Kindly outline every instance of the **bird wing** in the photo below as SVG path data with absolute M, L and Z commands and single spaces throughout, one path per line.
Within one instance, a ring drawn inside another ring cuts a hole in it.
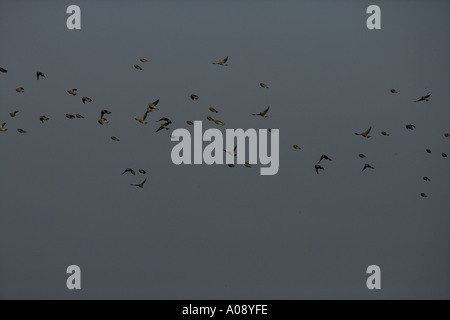
M 270 105 L 266 110 L 265 109 L 263 113 L 265 114 L 269 111 L 270 107 Z
M 424 97 L 427 98 L 428 98 L 433 94 L 431 93 L 426 96 Z
M 147 177 L 141 184 L 142 186 L 146 183 L 147 179 Z
M 372 128 L 371 126 L 365 133 L 367 136 L 369 134 Z
M 222 62 L 225 63 L 226 63 L 228 59 L 228 55 L 225 59 L 224 58 Z
M 149 112 L 150 111 L 146 111 L 143 117 L 143 120 L 146 120 L 147 116 Z
M 152 103 L 155 107 L 159 102 L 159 99 L 155 101 Z

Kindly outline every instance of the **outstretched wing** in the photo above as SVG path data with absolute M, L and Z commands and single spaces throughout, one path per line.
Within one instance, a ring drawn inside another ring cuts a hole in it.
M 159 102 L 159 99 L 155 101 L 152 103 L 155 107 Z
M 427 98 L 428 98 L 433 94 L 431 93 L 426 96 L 424 97 Z
M 270 107 L 270 105 L 266 110 L 265 109 L 263 113 L 265 114 L 269 111 Z
M 147 177 L 141 184 L 142 186 L 146 183 L 147 179 Z
M 371 126 L 365 133 L 367 136 L 369 134 L 372 128 Z
M 143 117 L 143 120 L 146 120 L 147 116 L 149 112 L 150 111 L 146 111 Z
M 226 63 L 228 59 L 228 55 L 226 58 L 221 61 L 224 63 Z

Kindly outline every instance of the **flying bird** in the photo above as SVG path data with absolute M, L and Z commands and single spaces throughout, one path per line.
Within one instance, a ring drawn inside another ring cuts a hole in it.
M 69 94 L 74 96 L 77 95 L 76 91 L 78 90 L 76 89 L 69 89 L 71 90 L 67 90 L 67 91 Z
M 83 96 L 82 101 L 84 105 L 86 102 L 93 102 L 91 101 L 93 100 L 88 97 L 84 97 Z
M 103 116 L 106 114 L 111 114 L 111 112 L 105 109 L 104 109 L 102 110 L 101 111 L 101 119 L 105 117 Z
M 115 141 L 120 141 L 120 139 L 116 138 L 118 137 L 112 136 L 111 135 L 111 139 Z
M 364 171 L 369 168 L 372 169 L 374 169 L 374 167 L 373 167 L 369 164 L 365 164 L 363 169 L 361 170 Z
M 125 170 L 122 174 L 122 175 L 129 172 L 133 175 L 136 175 L 135 171 L 131 168 L 129 168 L 125 169 Z
M 45 122 L 43 121 L 47 121 L 50 119 L 48 117 L 44 116 L 40 116 L 40 120 L 43 124 Z
M 447 154 L 446 153 L 442 153 L 441 156 L 445 158 L 447 158 Z
M 171 120 L 165 117 L 164 117 L 159 120 L 155 122 L 166 121 L 167 123 L 171 123 Z
M 302 148 L 297 145 L 293 145 L 293 148 L 299 150 Z
M 424 193 L 421 193 L 421 197 L 425 198 L 428 196 Z
M 333 160 L 326 155 L 322 155 L 318 163 L 319 163 L 323 160 L 326 160 L 331 161 Z
M 254 116 L 260 116 L 265 118 L 269 117 L 265 114 L 267 114 L 270 108 L 270 105 L 267 109 L 262 112 L 261 112 L 257 114 L 251 114 Z
M 430 178 L 426 177 L 423 177 L 423 180 L 428 182 L 431 181 Z
M 450 138 L 450 134 L 449 133 L 445 133 L 444 136 L 448 138 L 449 136 Z
M 20 88 L 16 88 L 15 90 L 20 93 L 23 93 L 24 92 L 24 88 L 22 87 L 18 87 Z
M 185 122 L 189 125 L 193 125 L 194 123 L 191 121 L 187 121 Z
M 1 67 L 0 68 L 0 72 L 4 73 L 9 72 L 7 70 Z
M 66 114 L 65 116 L 69 119 L 75 119 L 75 116 L 70 114 Z
M 430 154 L 432 153 L 431 149 L 426 149 L 426 152 Z
M 382 131 L 381 134 L 385 136 L 390 136 L 390 134 L 386 133 L 388 132 Z
M 369 129 L 362 133 L 354 133 L 355 135 L 359 135 L 366 138 L 370 138 L 372 136 L 369 136 L 370 130 L 371 132 L 372 127 L 369 128 Z
M 19 111 L 14 111 L 16 112 L 9 113 L 10 117 L 16 117 L 16 116 Z
M 407 130 L 414 130 L 416 128 L 415 125 L 411 124 L 409 124 L 405 126 Z
M 16 130 L 20 133 L 26 133 L 28 132 L 22 129 L 18 129 Z
M 228 167 L 233 168 L 231 167 L 235 167 L 235 165 L 233 164 L 228 164 Z
M 260 83 L 260 86 L 263 88 L 269 88 L 266 84 L 262 83 Z
M 193 94 L 191 94 L 190 97 L 192 100 L 198 100 L 199 98 L 197 95 Z
M 206 116 L 207 120 L 211 121 L 215 121 L 212 117 L 208 116 L 207 117 Z
M 236 154 L 237 148 L 237 144 L 232 151 L 228 151 L 224 150 L 224 152 L 230 154 L 232 156 L 237 156 L 237 152 Z
M 140 65 L 135 64 L 134 67 L 135 69 L 139 70 L 143 70 L 142 67 L 138 66 Z
M 2 123 L 0 126 L 0 132 L 6 132 L 8 129 L 5 128 L 6 123 Z
M 165 123 L 161 124 L 160 128 L 155 132 L 157 132 L 161 131 L 163 129 L 169 130 L 168 125 L 168 123 Z
M 134 119 L 136 120 L 142 124 L 146 124 L 149 123 L 145 121 L 149 112 L 150 111 L 146 111 L 143 117 L 139 119 L 137 118 Z
M 213 64 L 217 64 L 223 66 L 228 66 L 228 64 L 226 64 L 227 60 L 228 60 L 228 56 L 221 61 L 216 63 L 215 61 Z
M 141 62 L 148 62 L 148 60 L 144 58 L 140 59 Z
M 160 110 L 155 106 L 159 103 L 159 99 L 149 104 L 148 105 L 147 111 L 148 110 L 150 112 L 152 112 L 154 110 Z
M 37 79 L 38 81 L 39 79 L 39 77 L 47 78 L 46 77 L 42 72 L 38 72 L 36 73 Z
M 252 168 L 250 164 L 247 162 L 245 162 L 244 165 L 245 166 L 249 168 Z
M 393 93 L 397 93 L 399 92 L 394 89 L 391 89 L 390 92 Z
M 142 169 L 137 170 L 142 174 L 146 174 L 146 171 Z
M 319 174 L 319 170 L 324 170 L 324 169 L 321 165 L 317 164 L 315 166 L 316 173 Z
M 428 103 L 429 99 L 429 97 L 433 94 L 431 93 L 425 96 L 422 96 L 421 98 L 413 102 L 427 101 Z
M 131 186 L 136 186 L 140 188 L 143 188 L 145 183 L 146 183 L 147 179 L 144 180 L 144 181 L 139 184 L 131 184 Z
M 75 116 L 80 119 L 85 119 L 83 118 L 85 117 L 80 114 L 76 114 Z
M 212 112 L 217 113 L 219 112 L 215 109 L 211 107 L 208 109 Z
M 107 124 L 108 122 L 109 121 L 105 118 L 102 118 L 98 120 L 98 123 L 101 125 Z
M 363 154 L 362 154 L 357 155 L 361 158 L 365 158 L 367 157 Z
M 224 126 L 224 123 L 222 121 L 218 120 L 214 120 L 214 122 L 215 124 Z

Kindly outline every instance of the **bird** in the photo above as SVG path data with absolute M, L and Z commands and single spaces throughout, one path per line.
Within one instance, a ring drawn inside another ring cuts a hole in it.
M 407 130 L 414 130 L 416 128 L 415 125 L 411 124 L 409 124 L 405 126 Z
M 93 102 L 91 101 L 93 100 L 88 97 L 83 97 L 82 100 L 83 104 L 85 104 L 85 102 Z
M 40 120 L 43 124 L 45 122 L 43 121 L 47 121 L 50 119 L 44 115 L 45 116 L 40 116 Z
M 421 195 L 421 197 L 425 198 L 429 197 L 424 193 L 419 194 Z
M 363 154 L 362 154 L 357 155 L 361 158 L 365 158 L 367 157 Z
M 65 116 L 69 119 L 75 119 L 75 116 L 70 114 L 66 114 Z
M 190 97 L 192 100 L 198 100 L 199 98 L 197 95 L 193 94 L 191 94 Z
M 1 67 L 0 68 L 0 72 L 4 73 L 9 72 L 7 70 Z
M 324 170 L 324 169 L 321 165 L 317 164 L 315 166 L 316 173 L 319 174 L 319 170 Z
M 363 169 L 361 170 L 364 171 L 369 168 L 372 169 L 374 169 L 374 167 L 373 167 L 369 164 L 365 164 Z
M 331 161 L 333 160 L 326 155 L 322 155 L 318 163 L 319 163 L 323 160 L 326 160 Z
M 214 120 L 214 123 L 220 125 L 224 126 L 224 123 L 222 121 L 218 120 Z
M 215 121 L 212 117 L 208 116 L 206 118 L 208 119 L 206 120 L 213 121 L 211 122 Z
M 450 138 L 450 134 L 449 133 L 445 133 L 444 136 L 448 138 L 449 136 Z
M 262 83 L 260 83 L 260 86 L 263 88 L 269 88 L 266 84 Z
M 145 121 L 149 112 L 150 111 L 146 111 L 143 117 L 139 119 L 137 118 L 134 119 L 136 120 L 142 124 L 146 124 L 149 123 Z
M 118 137 L 112 136 L 111 135 L 111 139 L 115 141 L 120 141 L 120 139 L 116 138 Z
M 237 148 L 237 144 L 232 151 L 228 151 L 224 150 L 224 152 L 230 154 L 231 156 L 235 156 L 236 158 L 237 154 L 236 152 Z
M 426 152 L 430 154 L 432 153 L 431 149 L 426 149 Z
M 8 129 L 5 128 L 6 123 L 2 123 L 0 126 L 0 131 L 2 132 L 6 132 Z
M 146 174 L 146 171 L 142 169 L 137 170 L 142 174 Z
M 213 62 L 213 64 L 217 64 L 223 66 L 227 66 L 229 65 L 225 63 L 228 61 L 228 56 L 221 61 L 216 63 L 217 62 Z
M 19 111 L 16 111 L 9 113 L 10 117 L 16 117 L 16 116 Z
M 22 129 L 18 129 L 16 130 L 20 133 L 26 133 L 28 132 Z
M 109 121 L 105 118 L 102 118 L 98 120 L 98 123 L 102 125 L 109 123 L 107 122 Z
M 128 169 L 125 169 L 123 173 L 122 174 L 122 175 L 129 172 L 133 175 L 136 175 L 135 171 L 131 168 L 126 168 Z
M 163 129 L 169 130 L 168 125 L 167 123 L 162 123 L 164 124 L 161 124 L 160 128 L 155 132 L 158 132 Z
M 37 80 L 39 80 L 39 76 L 40 77 L 46 78 L 46 77 L 43 73 L 38 71 L 36 74 L 37 78 Z
M 85 117 L 80 114 L 76 114 L 75 116 L 80 119 L 85 119 L 83 118 Z
M 148 62 L 148 60 L 144 58 L 140 59 L 141 62 Z
M 101 111 L 101 118 L 104 118 L 104 115 L 107 114 L 111 114 L 111 112 L 105 109 L 104 109 L 102 110 Z
M 235 165 L 233 164 L 228 164 L 228 167 L 233 168 L 231 167 L 235 167 Z
M 25 89 L 22 87 L 18 87 L 20 88 L 16 88 L 15 90 L 20 93 L 23 93 Z
M 421 98 L 413 102 L 427 101 L 428 103 L 429 99 L 429 97 L 433 94 L 431 93 L 425 96 L 422 96 Z
M 252 168 L 250 164 L 247 162 L 245 162 L 244 165 L 245 166 L 249 168 Z
M 143 68 L 136 64 L 134 66 L 135 69 L 139 70 L 143 70 Z
M 187 121 L 185 122 L 189 125 L 193 125 L 194 123 L 191 121 Z
M 391 89 L 390 92 L 393 93 L 398 93 L 398 91 L 394 89 Z
M 77 95 L 76 91 L 78 90 L 76 89 L 69 89 L 71 90 L 67 90 L 67 91 L 69 94 L 74 96 Z
M 386 133 L 388 132 L 382 131 L 381 134 L 385 136 L 390 136 L 390 134 Z
M 293 148 L 299 150 L 302 148 L 297 145 L 293 145 Z
M 162 118 L 155 122 L 165 121 L 169 123 L 171 123 L 171 120 L 165 117 Z
M 215 109 L 211 107 L 208 109 L 212 112 L 217 113 L 219 112 Z
M 145 183 L 146 183 L 147 179 L 144 180 L 144 181 L 139 184 L 131 184 L 131 186 L 136 186 L 140 188 L 143 188 Z
M 150 112 L 152 112 L 154 110 L 160 110 L 155 106 L 159 103 L 159 99 L 149 104 L 148 105 L 147 111 L 148 110 Z
M 371 132 L 372 127 L 369 127 L 369 129 L 362 133 L 354 133 L 355 135 L 359 135 L 366 138 L 370 138 L 372 136 L 369 136 L 370 130 Z
M 442 153 L 441 156 L 445 158 L 447 158 L 447 154 L 446 153 Z
M 423 177 L 423 180 L 428 182 L 431 181 L 430 178 L 426 177 Z
M 267 114 L 270 108 L 270 105 L 267 109 L 262 112 L 261 112 L 257 114 L 251 114 L 254 116 L 260 116 L 265 118 L 269 117 L 265 114 Z

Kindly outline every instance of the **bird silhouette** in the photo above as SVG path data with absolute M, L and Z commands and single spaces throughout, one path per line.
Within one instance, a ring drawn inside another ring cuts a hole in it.
M 319 170 L 325 170 L 321 165 L 317 164 L 315 166 L 316 173 L 319 174 Z
M 10 113 L 9 112 L 10 117 L 16 117 L 17 113 L 19 113 L 19 111 L 15 111 Z
M 199 98 L 197 95 L 193 94 L 191 94 L 190 97 L 192 100 L 198 100 Z
M 365 138 L 369 138 L 372 136 L 369 136 L 370 130 L 371 132 L 372 127 L 369 127 L 369 129 L 362 133 L 354 133 L 355 135 L 359 135 Z
M 137 118 L 134 119 L 136 120 L 142 124 L 146 124 L 149 123 L 145 121 L 149 112 L 150 111 L 146 111 L 143 117 L 139 119 Z
M 67 91 L 69 94 L 74 96 L 77 95 L 76 91 L 78 90 L 76 89 L 69 89 L 71 90 L 67 90 Z
M 394 89 L 391 89 L 390 92 L 393 93 L 398 93 L 398 91 Z
M 412 124 L 408 124 L 405 126 L 407 130 L 413 130 L 417 127 L 416 126 Z
M 76 118 L 83 119 L 85 119 L 83 118 L 85 117 L 80 114 L 75 114 Z
M 216 63 L 217 62 L 213 62 L 213 64 L 215 64 L 223 66 L 227 66 L 229 65 L 225 63 L 228 61 L 228 56 L 221 61 Z
M 104 125 L 108 123 L 108 120 L 105 118 L 100 118 L 98 121 L 98 122 L 100 125 Z
M 20 93 L 22 93 L 26 90 L 22 87 L 18 87 L 20 88 L 16 88 L 15 90 Z
M 254 116 L 260 116 L 266 118 L 268 117 L 267 114 L 270 108 L 270 106 L 262 112 L 255 114 L 251 114 Z
M 5 73 L 9 72 L 5 69 L 1 67 L 0 68 L 0 72 Z
M 5 128 L 6 123 L 2 123 L 0 126 L 0 132 L 6 132 L 8 129 Z
M 134 66 L 135 69 L 139 70 L 143 70 L 143 68 L 136 64 Z
M 319 163 L 323 160 L 326 160 L 331 161 L 333 160 L 326 155 L 322 155 L 318 163 Z
M 83 96 L 82 101 L 84 105 L 86 102 L 93 102 L 91 101 L 93 100 L 88 97 L 84 97 Z
M 118 137 L 112 136 L 111 135 L 111 139 L 114 141 L 120 141 L 120 139 L 116 138 Z
M 43 124 L 45 122 L 43 121 L 47 121 L 50 119 L 44 115 L 45 116 L 40 116 L 40 120 Z
M 293 145 L 293 148 L 299 150 L 302 148 L 297 145 Z
M 260 86 L 263 88 L 269 88 L 266 84 L 262 83 L 260 83 Z
M 66 118 L 71 119 L 75 119 L 75 116 L 70 114 L 66 114 L 66 116 L 65 114 Z
M 429 97 L 433 94 L 431 93 L 425 96 L 422 96 L 421 98 L 413 102 L 427 101 L 428 103 L 429 99 Z
M 210 106 L 209 110 L 214 113 L 218 113 L 219 112 L 215 109 L 211 107 Z
M 224 126 L 224 123 L 222 121 L 218 120 L 214 120 L 214 122 L 215 124 Z
M 146 174 L 146 171 L 142 169 L 137 170 L 140 172 L 138 173 L 145 174 Z
M 16 130 L 20 133 L 26 133 L 28 132 L 22 129 L 18 129 Z
M 159 99 L 149 104 L 148 105 L 147 111 L 152 112 L 154 110 L 159 110 L 156 106 L 159 102 L 160 100 Z
M 131 168 L 127 168 L 127 170 L 126 168 L 122 174 L 123 175 L 126 173 L 130 172 L 132 175 L 136 175 L 135 171 Z
M 38 72 L 36 73 L 37 79 L 38 81 L 39 79 L 39 77 L 47 78 L 46 77 L 42 72 Z
M 385 136 L 390 136 L 390 134 L 386 133 L 388 132 L 382 131 L 381 134 Z
M 131 184 L 131 186 L 135 186 L 141 188 L 143 188 L 145 183 L 146 183 L 147 179 L 144 180 L 144 181 L 139 184 Z
M 361 170 L 364 171 L 369 168 L 372 169 L 374 169 L 374 167 L 373 167 L 369 164 L 365 164 L 363 169 Z

